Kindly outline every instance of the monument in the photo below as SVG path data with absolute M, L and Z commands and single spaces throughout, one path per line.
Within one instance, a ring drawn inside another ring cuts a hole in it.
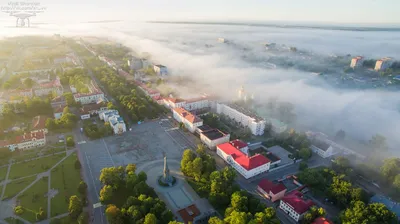
M 167 158 L 166 154 L 164 152 L 164 164 L 163 175 L 159 177 L 158 181 L 161 186 L 173 186 L 176 182 L 176 178 L 170 175 L 170 171 L 168 167 Z

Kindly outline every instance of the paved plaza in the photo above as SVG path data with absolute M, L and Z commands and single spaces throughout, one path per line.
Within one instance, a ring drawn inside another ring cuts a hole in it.
M 174 212 L 188 205 L 200 198 L 187 183 L 180 171 L 180 162 L 183 151 L 188 148 L 194 148 L 195 144 L 188 140 L 186 136 L 172 126 L 169 121 L 161 122 L 157 120 L 143 123 L 132 127 L 133 130 L 117 136 L 112 136 L 102 139 L 87 142 L 79 145 L 84 167 L 84 171 L 89 180 L 88 187 L 94 204 L 98 202 L 98 194 L 102 186 L 99 180 L 101 169 L 114 166 L 124 166 L 130 163 L 136 164 L 138 168 L 136 172 L 145 171 L 148 177 L 148 184 L 153 187 L 161 199 L 166 202 L 167 206 Z M 177 184 L 170 188 L 160 187 L 157 181 L 158 176 L 162 175 L 163 169 L 163 154 L 165 153 L 168 159 L 168 165 L 170 169 L 170 174 L 177 178 Z

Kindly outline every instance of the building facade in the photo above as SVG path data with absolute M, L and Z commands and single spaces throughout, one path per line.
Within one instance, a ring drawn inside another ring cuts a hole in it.
M 127 61 L 128 65 L 130 68 L 130 69 L 134 70 L 138 70 L 143 68 L 143 64 L 141 59 L 133 57 Z
M 200 132 L 200 140 L 210 149 L 211 149 L 215 150 L 217 145 L 229 142 L 230 138 L 230 134 L 226 134 L 221 131 L 216 129 L 211 129 L 213 130 L 202 132 Z
M 363 58 L 362 56 L 359 56 L 352 58 L 350 65 L 351 68 L 361 67 L 363 63 Z
M 187 111 L 183 108 L 175 108 L 171 111 L 173 111 L 173 115 L 174 119 L 181 123 L 183 123 L 186 128 L 191 132 L 193 133 L 198 129 L 196 128 L 203 125 L 203 120 Z
M 169 74 L 168 73 L 168 71 L 166 66 L 158 64 L 159 65 L 154 65 L 153 67 L 154 71 L 156 74 L 161 76 Z
M 238 140 L 233 141 L 217 145 L 217 154 L 235 169 L 245 178 L 248 179 L 262 173 L 267 172 L 270 168 L 270 161 L 261 154 L 257 154 L 253 156 L 249 156 L 244 152 L 248 151 L 247 144 L 242 142 Z
M 265 197 L 273 202 L 274 202 L 283 198 L 287 190 L 285 186 L 282 183 L 276 184 L 266 179 L 264 179 L 260 181 L 257 187 L 257 190 Z
M 283 197 L 280 202 L 279 208 L 289 215 L 289 216 L 297 222 L 302 219 L 304 215 L 314 204 L 311 200 L 306 200 L 302 198 L 302 193 L 301 193 L 297 191 L 294 191 L 289 194 Z
M 13 142 L 11 147 L 14 147 L 20 150 L 25 150 L 40 147 L 45 145 L 46 144 L 46 140 L 45 133 L 43 132 L 33 132 L 31 133 L 25 133 L 24 135 L 18 136 L 16 137 L 14 142 Z
M 104 100 L 104 93 L 100 92 L 93 92 L 91 93 L 77 93 L 73 95 L 74 97 L 75 102 L 78 102 L 82 104 L 82 105 L 96 103 L 102 100 Z
M 118 115 L 113 115 L 113 116 L 109 118 L 109 123 L 113 130 L 114 134 L 121 134 L 125 132 L 126 132 L 126 124 L 124 122 L 123 118 Z
M 218 114 L 222 114 L 230 118 L 239 123 L 244 127 L 248 127 L 253 135 L 263 135 L 266 123 L 266 122 L 263 118 L 259 117 L 255 114 L 254 113 L 239 106 L 234 104 L 230 105 L 223 104 L 219 103 L 217 103 L 217 112 Z
M 377 71 L 383 71 L 387 69 L 391 66 L 393 62 L 391 58 L 387 57 L 380 59 L 376 61 L 375 67 L 374 70 Z

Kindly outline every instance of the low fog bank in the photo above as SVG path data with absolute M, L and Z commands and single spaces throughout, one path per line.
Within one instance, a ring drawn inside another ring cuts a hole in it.
M 41 28 L 29 29 L 10 29 L 0 31 L 0 35 L 4 36 L 28 34 L 49 34 L 58 33 L 69 36 L 84 35 L 105 37 L 123 43 L 138 53 L 145 52 L 150 53 L 153 61 L 166 65 L 173 75 L 190 77 L 194 81 L 186 84 L 190 86 L 196 86 L 196 91 L 217 94 L 227 100 L 236 98 L 238 89 L 243 85 L 248 94 L 254 94 L 256 101 L 261 104 L 265 104 L 271 98 L 294 103 L 297 118 L 294 126 L 304 130 L 311 129 L 333 134 L 340 129 L 345 130 L 347 134 L 363 140 L 368 140 L 372 135 L 379 133 L 387 137 L 392 147 L 399 143 L 400 125 L 399 105 L 400 93 L 378 90 L 341 90 L 332 88 L 329 84 L 308 72 L 282 68 L 270 69 L 263 64 L 264 59 L 274 56 L 263 48 L 262 42 L 274 42 L 305 49 L 315 55 L 301 63 L 308 65 L 316 62 L 324 64 L 324 60 L 318 59 L 320 55 L 327 57 L 331 55 L 361 54 L 370 57 L 378 57 L 390 56 L 400 59 L 400 43 L 396 40 L 400 38 L 399 32 L 361 32 L 296 29 L 266 28 L 233 26 L 174 24 L 146 24 L 121 22 L 109 24 L 92 24 L 48 25 Z M 219 44 L 215 39 L 221 36 L 233 41 L 234 45 Z M 174 90 L 184 95 L 189 93 L 188 89 L 178 87 Z M 289 54 L 282 56 L 289 60 L 293 60 Z

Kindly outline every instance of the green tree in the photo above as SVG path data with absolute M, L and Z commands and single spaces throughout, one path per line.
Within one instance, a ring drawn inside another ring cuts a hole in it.
M 400 158 L 387 158 L 389 159 L 385 159 L 383 164 L 380 169 L 382 174 L 386 179 L 388 182 L 392 182 L 394 178 L 397 174 L 400 174 Z
M 181 169 L 184 174 L 187 175 L 188 171 L 189 171 L 189 167 L 187 165 L 188 163 L 193 161 L 194 160 L 196 156 L 195 155 L 191 149 L 186 149 L 183 154 L 181 162 Z
M 232 194 L 231 199 L 231 204 L 232 208 L 236 211 L 243 212 L 247 212 L 248 210 L 247 205 L 248 207 L 248 198 L 241 192 L 236 192 Z
M 299 165 L 299 170 L 302 171 L 308 168 L 308 164 L 306 162 L 302 161 L 301 161 Z
M 225 217 L 224 221 L 229 224 L 246 224 L 248 222 L 248 218 L 249 218 L 247 213 L 245 212 L 243 212 L 233 211 L 229 216 Z
M 87 187 L 88 187 L 86 183 L 84 181 L 80 181 L 78 188 L 78 192 L 82 195 L 86 195 L 87 193 Z
M 100 191 L 100 201 L 102 202 L 106 202 L 110 200 L 113 196 L 113 188 L 109 185 L 104 185 L 102 189 Z
M 35 82 L 30 78 L 26 78 L 23 83 L 25 87 L 30 89 L 31 88 L 35 85 Z
M 194 160 L 191 165 L 191 167 L 192 173 L 196 181 L 199 181 L 201 177 L 203 168 L 203 162 L 201 158 L 199 157 L 195 159 Z
M 145 182 L 147 179 L 147 174 L 143 171 L 142 171 L 138 173 L 138 177 L 139 181 L 141 181 Z
M 63 110 L 63 114 L 67 114 L 71 113 L 69 108 L 67 105 Z
M 354 201 L 351 206 L 344 211 L 340 217 L 342 223 L 347 224 L 371 223 L 388 224 L 393 223 L 396 217 L 395 214 L 387 209 L 386 206 L 380 203 L 373 203 L 366 205 L 361 201 Z
M 394 178 L 393 185 L 397 191 L 400 191 L 400 174 L 397 174 Z
M 135 173 L 136 171 L 136 164 L 128 164 L 125 169 L 126 174 L 127 173 L 131 172 Z
M 113 204 L 109 204 L 111 205 L 108 205 L 106 211 L 105 211 L 107 219 L 110 224 L 124 224 L 123 215 L 120 209 L 114 205 Z
M 111 109 L 109 110 L 113 109 L 117 109 L 116 105 L 115 107 L 114 104 L 112 102 L 108 102 L 107 105 L 107 109 Z
M 67 146 L 70 147 L 74 147 L 75 146 L 75 142 L 73 136 L 67 136 L 66 143 Z
M 223 223 L 225 222 L 217 217 L 212 217 L 208 220 L 208 224 L 225 224 Z
M 46 121 L 45 126 L 48 130 L 52 131 L 56 129 L 57 127 L 57 125 L 54 119 L 48 118 Z
M 303 148 L 299 151 L 299 155 L 303 160 L 307 161 L 312 155 L 312 153 L 311 149 L 307 148 Z
M 73 220 L 77 220 L 78 216 L 82 213 L 83 209 L 83 206 L 81 200 L 75 195 L 74 195 L 70 197 L 69 204 L 69 215 Z
M 145 224 L 157 224 L 157 219 L 155 215 L 151 213 L 149 213 L 145 216 L 144 223 Z
M 114 189 L 118 189 L 123 180 L 125 169 L 121 166 L 118 167 L 114 167 L 104 168 L 101 170 L 101 172 L 99 180 L 105 185 L 109 185 L 113 187 Z
M 385 153 L 388 149 L 387 142 L 385 137 L 379 134 L 375 134 L 377 135 L 372 136 L 371 140 L 369 142 L 372 149 L 376 151 L 380 152 L 384 151 Z
M 67 92 L 63 94 L 64 97 L 68 106 L 73 106 L 75 105 L 75 101 L 72 93 L 71 92 Z

